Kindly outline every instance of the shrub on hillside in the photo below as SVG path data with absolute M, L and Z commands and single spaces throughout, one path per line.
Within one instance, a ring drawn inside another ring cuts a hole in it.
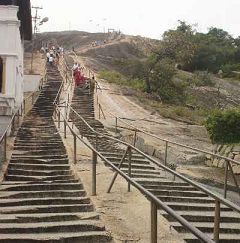
M 150 74 L 149 80 L 150 79 L 151 88 L 152 92 L 158 94 L 161 98 L 162 101 L 169 103 L 173 103 L 178 104 L 182 103 L 185 99 L 185 92 L 186 88 L 184 83 L 182 82 L 175 82 L 174 80 L 174 76 L 176 73 L 176 71 L 174 63 L 169 59 L 162 59 L 156 63 Z
M 215 83 L 212 78 L 211 74 L 206 71 L 196 71 L 194 74 L 193 79 L 193 83 L 197 86 L 214 86 Z
M 231 109 L 223 111 L 218 110 L 211 113 L 208 117 L 205 123 L 206 128 L 208 132 L 213 143 L 239 143 L 240 141 L 240 109 Z
M 229 77 L 227 78 L 234 77 L 237 75 L 232 71 L 239 71 L 240 69 L 240 64 L 225 64 L 227 65 L 223 65 L 221 68 L 223 72 L 223 77 Z

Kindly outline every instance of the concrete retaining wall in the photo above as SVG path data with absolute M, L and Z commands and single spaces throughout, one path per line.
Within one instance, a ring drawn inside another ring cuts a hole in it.
M 24 75 L 24 92 L 32 92 L 36 91 L 39 85 L 40 79 L 41 79 L 41 75 Z
M 240 144 L 236 145 L 216 145 L 213 152 L 229 158 L 236 160 L 240 162 Z M 225 168 L 226 162 L 225 164 L 225 160 L 221 159 L 214 158 L 211 156 L 209 156 L 206 162 L 207 165 L 210 166 L 221 168 Z M 239 174 L 240 174 L 240 166 L 233 164 L 232 165 L 234 173 Z

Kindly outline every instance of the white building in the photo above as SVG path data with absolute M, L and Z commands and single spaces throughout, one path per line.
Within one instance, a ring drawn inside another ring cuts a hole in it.
M 32 34 L 32 28 L 31 9 L 30 0 L 0 0 L 0 123 L 8 116 L 12 115 L 15 109 L 19 107 L 23 100 L 23 68 L 24 40 L 31 40 Z

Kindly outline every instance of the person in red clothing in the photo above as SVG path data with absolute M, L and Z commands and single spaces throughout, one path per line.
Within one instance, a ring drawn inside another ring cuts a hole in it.
M 75 70 L 74 74 L 75 84 L 76 86 L 83 87 L 85 84 L 85 80 L 86 82 L 85 78 L 81 73 L 79 69 Z

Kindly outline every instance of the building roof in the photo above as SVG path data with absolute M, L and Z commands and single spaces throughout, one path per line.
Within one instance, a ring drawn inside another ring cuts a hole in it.
M 0 0 L 0 5 L 12 5 L 19 6 L 18 18 L 21 22 L 20 30 L 21 36 L 24 40 L 31 40 L 32 38 L 32 25 L 31 8 L 31 4 L 30 0 Z

